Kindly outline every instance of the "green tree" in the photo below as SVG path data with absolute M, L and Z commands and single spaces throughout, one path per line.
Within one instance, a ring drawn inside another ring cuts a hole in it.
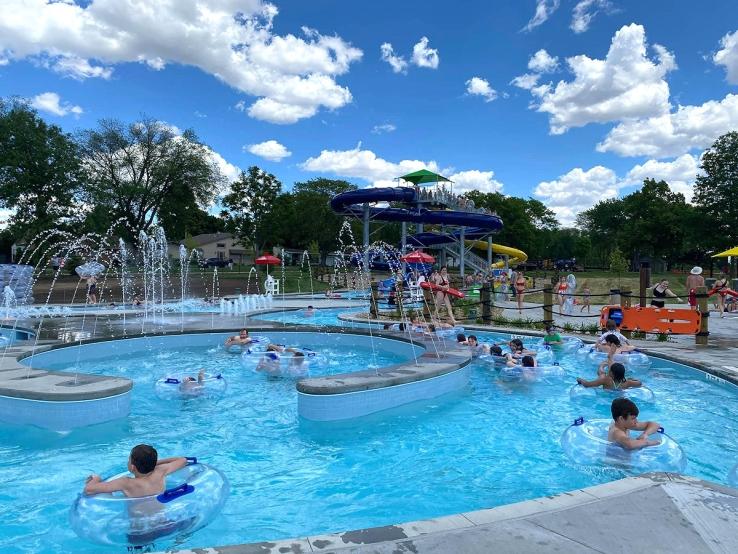
M 275 176 L 264 171 L 256 166 L 251 166 L 247 172 L 242 171 L 238 179 L 231 184 L 230 191 L 223 199 L 222 205 L 227 209 L 226 228 L 236 236 L 242 245 L 251 245 L 256 256 L 262 251 L 267 242 L 276 238 L 278 233 L 277 225 L 278 221 L 274 214 L 276 202 L 281 190 L 281 183 Z
M 19 100 L 0 100 L 0 207 L 15 211 L 9 220 L 15 237 L 30 238 L 45 230 L 73 225 L 79 221 L 79 197 L 85 178 L 77 146 L 71 137 L 56 126 L 47 124 L 27 103 Z
M 620 249 L 616 247 L 617 248 L 613 249 L 609 256 L 609 265 L 610 271 L 617 274 L 619 282 L 623 272 L 625 272 L 628 268 L 628 263 Z
M 631 253 L 632 259 L 636 261 L 643 255 L 666 259 L 669 264 L 680 256 L 685 246 L 686 229 L 684 222 L 691 207 L 687 204 L 682 194 L 673 192 L 665 181 L 657 181 L 646 178 L 641 189 L 623 198 L 627 221 L 626 232 L 621 234 L 621 244 L 625 251 Z
M 187 129 L 180 136 L 170 127 L 159 121 L 146 118 L 126 125 L 114 119 L 101 120 L 97 129 L 85 131 L 80 134 L 79 143 L 90 177 L 90 185 L 87 192 L 89 202 L 105 211 L 112 222 L 122 218 L 128 228 L 126 233 L 134 236 L 157 222 L 163 206 L 167 206 L 167 214 L 176 217 L 180 212 L 198 205 L 203 206 L 210 202 L 214 193 L 223 182 L 223 178 L 208 148 L 199 141 L 194 131 Z M 182 206 L 171 208 L 170 204 L 178 204 Z
M 501 231 L 493 237 L 493 242 L 518 248 L 526 252 L 531 259 L 539 258 L 546 254 L 544 250 L 544 239 L 545 231 L 557 228 L 558 224 L 554 213 L 538 200 L 512 197 L 505 196 L 499 193 L 483 193 L 479 191 L 472 191 L 465 194 L 466 198 L 472 199 L 477 207 L 484 207 L 496 213 L 502 218 L 504 225 Z
M 701 228 L 710 230 L 702 235 L 702 241 L 707 247 L 722 250 L 735 246 L 738 242 L 738 132 L 734 131 L 719 137 L 711 147 L 705 151 L 702 157 L 701 167 L 703 174 L 697 176 L 694 191 L 694 201 L 703 217 Z
M 321 257 L 321 263 L 325 264 L 326 255 L 338 247 L 338 235 L 344 220 L 343 216 L 334 213 L 331 209 L 329 203 L 332 198 L 338 194 L 356 189 L 356 186 L 346 181 L 321 178 L 317 178 L 304 182 L 296 182 L 291 193 L 291 212 L 284 221 L 292 231 L 291 245 L 298 248 L 308 248 L 311 242 L 317 242 Z

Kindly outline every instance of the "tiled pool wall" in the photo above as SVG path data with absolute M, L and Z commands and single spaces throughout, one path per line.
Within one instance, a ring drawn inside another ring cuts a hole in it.
M 36 368 L 44 369 L 44 363 L 53 360 L 55 364 L 62 363 L 74 363 L 82 357 L 86 360 L 102 359 L 113 355 L 142 350 L 218 346 L 222 345 L 227 337 L 235 335 L 233 331 L 214 333 L 189 333 L 174 335 L 147 336 L 116 340 L 109 340 L 86 343 L 54 349 L 21 359 L 20 363 Z M 262 330 L 250 329 L 252 335 L 267 336 L 272 342 L 285 344 L 302 343 L 350 349 L 354 347 L 381 348 L 384 352 L 412 358 L 415 353 L 422 354 L 424 350 L 422 346 L 401 340 L 358 333 L 328 333 L 266 329 Z
M 298 412 L 300 416 L 313 421 L 336 421 L 360 417 L 423 400 L 430 399 L 465 388 L 470 383 L 471 367 L 467 365 L 454 371 L 434 377 L 408 383 L 373 389 L 345 393 L 321 395 L 309 394 L 298 391 Z
M 22 425 L 33 425 L 57 431 L 64 431 L 125 417 L 130 413 L 131 391 L 109 397 L 75 401 L 51 401 L 19 398 L 8 396 L 0 396 L 0 421 Z M 21 364 L 42 370 L 49 362 L 74 364 L 82 357 L 87 360 L 101 359 L 113 355 L 140 350 L 217 346 L 221 345 L 233 332 L 220 333 L 200 333 L 160 336 L 152 336 L 100 341 L 56 348 L 19 359 Z M 390 338 L 382 338 L 359 334 L 276 331 L 271 329 L 262 331 L 254 330 L 252 335 L 265 335 L 277 343 L 300 343 L 350 348 L 360 347 L 375 348 L 412 359 L 415 354 L 420 355 L 424 350 L 422 346 Z
M 66 431 L 76 428 L 105 422 L 125 417 L 130 413 L 130 403 L 131 391 L 115 396 L 90 400 L 74 401 L 46 401 L 0 396 L 0 421 L 20 425 L 31 425 L 56 431 Z
M 0 336 L 5 337 L 9 340 L 9 344 L 11 345 L 19 341 L 26 341 L 31 340 L 35 337 L 35 333 L 31 329 L 20 328 L 4 325 L 0 325 Z

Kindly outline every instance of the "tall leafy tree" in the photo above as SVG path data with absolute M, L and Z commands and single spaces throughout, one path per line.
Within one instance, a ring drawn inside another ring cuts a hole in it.
M 29 238 L 44 230 L 71 225 L 79 220 L 79 197 L 85 178 L 77 146 L 72 138 L 55 125 L 49 125 L 26 103 L 17 99 L 6 100 L 0 99 L 0 208 L 15 210 L 9 221 L 15 236 Z
M 231 184 L 230 191 L 223 199 L 222 204 L 227 210 L 223 213 L 226 217 L 227 229 L 235 235 L 243 245 L 251 245 L 256 255 L 263 250 L 267 242 L 274 239 L 278 231 L 277 227 L 278 221 L 272 215 L 276 202 L 281 190 L 281 183 L 275 176 L 264 171 L 256 166 L 252 166 L 246 171 L 242 171 L 238 179 Z
M 343 222 L 344 218 L 331 210 L 329 202 L 335 195 L 352 190 L 356 190 L 356 186 L 346 181 L 317 178 L 304 182 L 296 182 L 291 193 L 293 209 L 291 227 L 294 231 L 295 246 L 299 248 L 308 248 L 311 242 L 317 242 L 323 262 L 329 251 L 335 250 L 338 246 L 338 235 Z
M 219 186 L 223 185 L 223 178 L 207 147 L 199 141 L 193 130 L 185 130 L 180 136 L 168 125 L 152 119 L 145 118 L 129 124 L 109 119 L 100 121 L 98 128 L 82 132 L 79 141 L 90 179 L 88 194 L 90 203 L 105 210 L 109 220 L 123 219 L 129 232 L 134 235 L 156 223 L 163 205 L 180 202 L 189 207 L 207 204 Z
M 703 216 L 703 221 L 708 222 L 709 232 L 703 234 L 704 245 L 721 250 L 729 248 L 738 244 L 738 132 L 733 131 L 718 138 L 715 142 L 702 156 L 701 169 L 704 174 L 697 176 L 694 191 L 694 201 Z
M 544 231 L 554 229 L 559 225 L 553 212 L 538 200 L 504 196 L 499 193 L 483 193 L 479 191 L 472 191 L 464 195 L 473 201 L 477 207 L 485 207 L 496 213 L 502 218 L 504 226 L 498 235 L 493 236 L 494 242 L 518 248 L 524 251 L 532 258 L 544 256 Z

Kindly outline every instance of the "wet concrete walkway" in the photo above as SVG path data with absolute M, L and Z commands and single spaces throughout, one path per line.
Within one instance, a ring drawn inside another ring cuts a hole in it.
M 738 490 L 674 474 L 655 473 L 505 506 L 410 523 L 281 541 L 174 551 L 183 554 L 258 554 L 315 553 L 365 554 L 538 553 L 625 553 L 632 552 L 709 554 L 738 552 Z

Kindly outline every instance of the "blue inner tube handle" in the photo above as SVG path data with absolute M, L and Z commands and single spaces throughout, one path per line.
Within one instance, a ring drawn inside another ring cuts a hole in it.
M 197 458 L 195 457 L 187 457 L 185 458 L 187 461 L 187 465 L 193 465 L 198 463 Z
M 574 421 L 573 425 L 576 426 L 583 425 L 585 421 L 584 417 L 582 416 L 579 417 L 574 420 Z
M 165 504 L 190 493 L 194 492 L 195 487 L 186 483 L 184 483 L 176 487 L 166 490 L 157 496 L 157 500 L 161 503 Z

